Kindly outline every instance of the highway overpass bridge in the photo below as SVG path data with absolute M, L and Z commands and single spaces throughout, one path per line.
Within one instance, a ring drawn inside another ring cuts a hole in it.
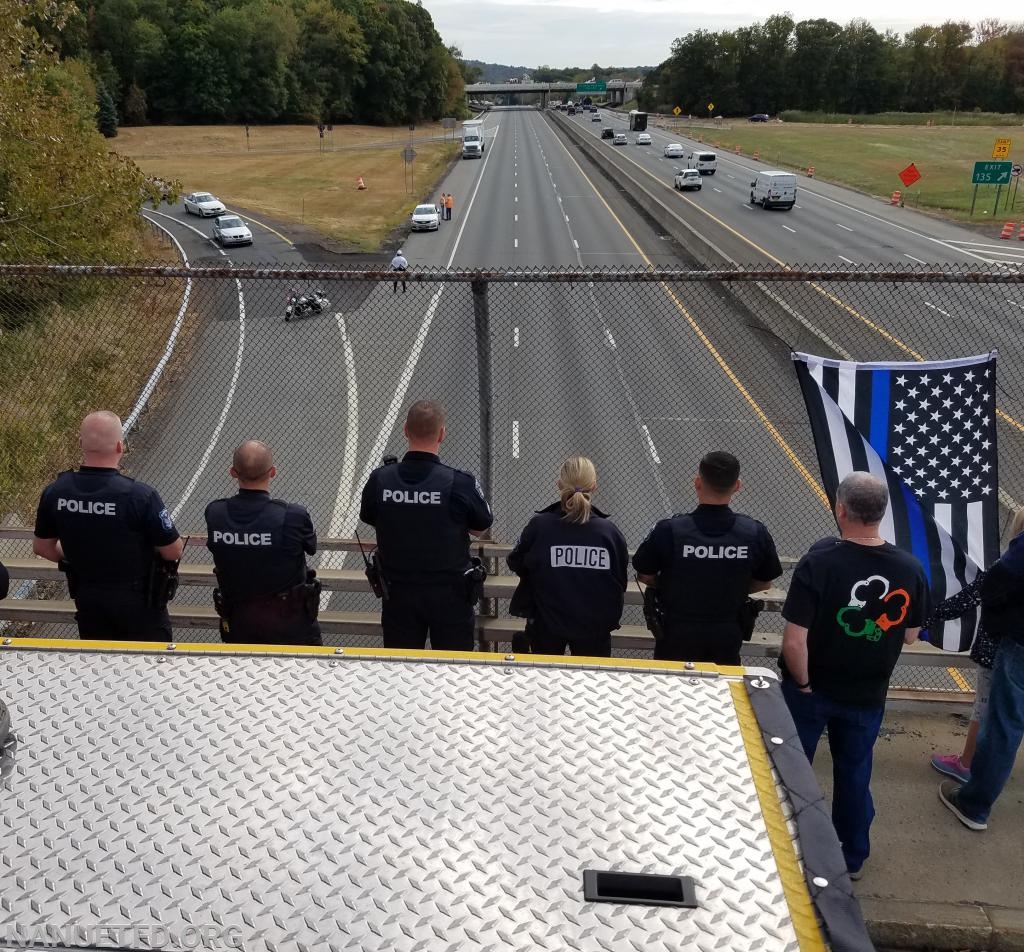
M 482 98 L 498 96 L 507 97 L 525 94 L 540 95 L 541 106 L 546 106 L 550 98 L 564 99 L 569 98 L 581 98 L 588 95 L 617 106 L 634 97 L 643 84 L 638 81 L 608 80 L 604 91 L 598 92 L 577 91 L 577 84 L 572 82 L 477 83 L 465 86 L 466 98 L 478 100 Z

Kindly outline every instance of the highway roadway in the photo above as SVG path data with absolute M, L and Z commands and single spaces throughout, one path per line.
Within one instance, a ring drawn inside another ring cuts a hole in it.
M 576 451 L 595 458 L 601 479 L 597 502 L 614 516 L 634 545 L 658 517 L 690 506 L 695 459 L 708 447 L 734 448 L 747 465 L 740 506 L 765 519 L 785 554 L 798 554 L 832 523 L 815 483 L 816 465 L 787 345 L 814 346 L 816 327 L 784 342 L 771 337 L 757 315 L 759 291 L 748 287 L 740 297 L 689 285 L 527 283 L 489 287 L 495 401 L 493 427 L 495 538 L 512 540 L 532 511 L 552 501 L 558 463 Z M 182 529 L 200 530 L 205 502 L 233 490 L 226 471 L 233 445 L 253 435 L 275 447 L 281 472 L 274 489 L 283 497 L 305 502 L 322 534 L 351 535 L 357 527 L 359 487 L 385 452 L 402 452 L 401 415 L 411 399 L 429 395 L 443 400 L 451 412 L 445 460 L 475 471 L 480 466 L 473 306 L 468 284 L 410 284 L 408 293 L 392 293 L 391 284 L 324 285 L 333 305 L 326 315 L 285 325 L 282 317 L 287 289 L 277 281 L 198 282 L 192 306 L 203 314 L 186 368 L 137 435 L 131 461 L 134 473 L 158 485 Z M 485 119 L 485 158 L 457 162 L 436 190 L 455 194 L 454 217 L 436 232 L 410 235 L 403 246 L 413 268 L 687 266 L 689 252 L 659 232 L 555 130 L 559 120 L 529 109 L 492 110 Z M 910 254 L 930 263 L 971 263 L 986 250 L 956 228 L 817 183 L 801 185 L 797 209 L 790 213 L 764 212 L 745 201 L 749 160 L 721 157 L 719 172 L 693 197 L 666 194 L 734 260 L 845 263 L 822 255 L 825 249 L 859 263 L 872 248 L 892 262 Z M 187 217 L 181 208 L 146 213 L 173 232 L 191 262 L 300 263 L 303 256 L 284 235 L 253 222 L 255 246 L 221 253 L 207 238 L 211 224 Z M 659 158 L 667 137 L 653 129 L 655 145 L 616 147 L 619 158 L 670 184 L 673 161 Z M 877 333 L 839 306 L 827 331 L 850 350 L 879 348 Z M 903 291 L 949 313 L 970 313 L 970 287 L 947 300 L 934 297 L 935 289 L 913 286 Z M 804 286 L 779 293 L 808 313 L 820 293 Z M 905 338 L 922 347 L 912 317 L 898 314 Z M 849 288 L 860 310 L 879 303 L 861 289 Z M 596 135 L 604 123 L 578 122 L 585 134 Z M 339 568 L 345 556 L 329 555 L 321 564 Z M 339 595 L 337 607 L 368 607 Z

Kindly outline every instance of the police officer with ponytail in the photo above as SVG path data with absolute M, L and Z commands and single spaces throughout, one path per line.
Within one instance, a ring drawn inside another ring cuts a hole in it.
M 235 449 L 229 474 L 239 484 L 236 496 L 211 502 L 206 508 L 207 546 L 213 556 L 218 587 L 213 595 L 220 619 L 220 632 L 224 642 L 250 644 L 323 645 L 317 618 L 321 585 L 307 565 L 305 556 L 317 553 L 317 538 L 309 513 L 303 506 L 271 498 L 269 488 L 278 472 L 269 446 L 251 439 Z
M 58 563 L 67 576 L 69 591 L 75 601 L 78 630 L 82 639 L 170 641 L 172 634 L 166 602 L 173 593 L 176 568 L 185 545 L 156 489 L 120 474 L 118 467 L 126 448 L 121 420 L 111 411 L 97 411 L 86 415 L 79 430 L 83 464 L 78 470 L 64 472 L 42 492 L 36 516 L 33 546 L 34 554 Z
M 709 452 L 700 462 L 694 484 L 699 505 L 693 512 L 659 521 L 637 549 L 632 562 L 641 582 L 656 587 L 664 615 L 662 630 L 656 633 L 655 660 L 696 661 L 733 665 L 740 663 L 740 647 L 752 628 L 754 618 L 744 618 L 749 609 L 749 594 L 765 590 L 782 572 L 774 541 L 763 523 L 730 509 L 731 497 L 742 488 L 739 461 L 730 452 Z
M 506 562 L 521 579 L 510 610 L 528 617 L 525 640 L 513 645 L 514 650 L 527 650 L 539 654 L 564 654 L 567 646 L 572 654 L 606 658 L 611 655 L 611 632 L 619 627 L 627 581 L 628 553 L 625 539 L 614 523 L 591 502 L 598 484 L 593 461 L 576 455 L 563 462 L 557 482 L 559 501 L 537 512 L 524 529 Z
M 383 579 L 382 625 L 385 648 L 424 649 L 428 635 L 433 650 L 474 650 L 474 607 L 480 594 L 469 549 L 469 535 L 479 536 L 492 526 L 493 516 L 476 479 L 470 473 L 441 464 L 438 453 L 446 434 L 444 409 L 437 402 L 426 400 L 414 403 L 409 409 L 403 431 L 410 447 L 400 463 L 393 460 L 373 471 L 362 491 L 360 519 L 376 529 L 377 565 Z

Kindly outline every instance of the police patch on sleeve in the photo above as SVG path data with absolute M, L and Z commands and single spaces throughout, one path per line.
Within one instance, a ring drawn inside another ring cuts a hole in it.
M 474 477 L 474 485 L 480 499 L 484 502 L 488 512 L 490 513 L 490 508 L 489 503 L 486 498 L 483 491 L 478 478 Z
M 160 511 L 159 518 L 161 525 L 168 531 L 174 531 L 174 525 L 171 516 L 166 508 Z

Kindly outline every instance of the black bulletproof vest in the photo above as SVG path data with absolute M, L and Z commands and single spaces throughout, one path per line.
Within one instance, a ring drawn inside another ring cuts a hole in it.
M 673 558 L 669 581 L 668 604 L 669 621 L 676 623 L 701 622 L 735 622 L 740 608 L 747 597 L 751 575 L 751 568 L 758 553 L 755 548 L 759 536 L 758 525 L 754 519 L 735 513 L 733 523 L 726 531 L 715 534 L 703 532 L 691 514 L 672 518 L 673 544 Z
M 232 507 L 230 499 L 216 500 L 207 507 L 207 546 L 213 555 L 220 589 L 226 599 L 236 600 L 277 594 L 305 581 L 305 555 L 285 552 L 284 524 L 288 505 L 282 501 L 266 498 L 260 507 L 248 502 Z
M 400 464 L 391 464 L 380 469 L 377 490 L 379 494 L 376 528 L 379 552 L 385 576 L 388 580 L 415 581 L 436 581 L 441 578 L 459 578 L 469 565 L 468 528 L 454 520 L 451 509 L 451 497 L 455 471 L 441 464 L 432 466 L 426 478 L 416 483 L 407 482 L 401 478 Z
M 155 556 L 152 546 L 147 545 L 133 500 L 135 481 L 118 473 L 80 473 L 68 471 L 60 474 L 55 482 L 53 495 L 58 535 L 62 548 L 80 586 L 141 588 L 145 584 Z

